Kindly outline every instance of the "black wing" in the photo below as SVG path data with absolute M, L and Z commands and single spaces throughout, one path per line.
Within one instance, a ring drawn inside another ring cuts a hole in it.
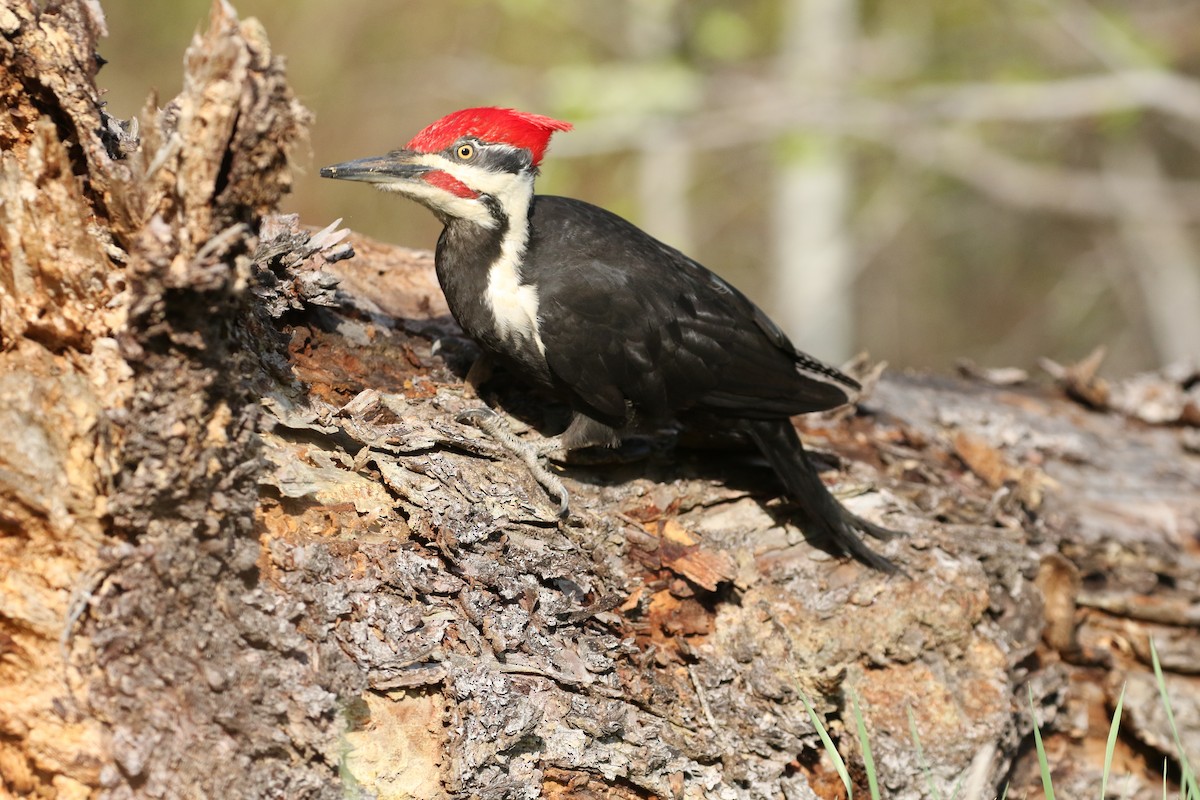
M 707 269 L 615 215 L 584 202 L 560 197 L 538 196 L 531 212 L 532 231 L 523 265 L 524 279 L 538 285 L 540 332 L 551 373 L 588 415 L 617 427 L 628 421 L 631 406 L 642 418 L 667 419 L 684 410 L 700 409 L 742 417 L 774 418 L 836 407 L 850 400 L 859 387 L 851 378 L 795 349 L 780 329 L 742 294 Z

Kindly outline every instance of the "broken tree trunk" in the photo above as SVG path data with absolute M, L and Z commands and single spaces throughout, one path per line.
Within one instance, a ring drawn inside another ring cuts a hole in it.
M 1188 751 L 1197 754 L 1197 528 L 1200 523 L 1197 375 L 1167 374 L 1105 387 L 1083 367 L 1060 372 L 1069 397 L 1050 390 L 914 377 L 881 380 L 863 408 L 809 423 L 808 435 L 843 469 L 829 476 L 853 510 L 910 532 L 886 549 L 914 578 L 886 577 L 824 554 L 797 531 L 768 470 L 743 453 L 691 452 L 656 439 L 643 461 L 566 467 L 574 514 L 565 523 L 521 464 L 456 416 L 479 403 L 461 385 L 474 351 L 447 316 L 427 254 L 355 240 L 353 252 L 332 227 L 316 234 L 271 213 L 288 184 L 288 154 L 308 125 L 260 28 L 217 0 L 209 30 L 188 49 L 183 93 L 133 126 L 106 115 L 95 86 L 95 47 L 105 25 L 95 2 L 16 0 L 0 9 L 4 113 L 0 142 L 0 787 L 13 796 L 391 797 L 803 798 L 840 796 L 841 789 L 802 700 L 811 702 L 850 762 L 855 781 L 865 781 L 850 708 L 857 697 L 887 797 L 922 798 L 932 782 L 946 795 L 964 774 L 980 792 L 1033 786 L 1031 697 L 1067 797 L 1099 783 L 1095 745 L 1121 684 L 1129 685 L 1119 767 L 1146 797 L 1174 745 L 1154 693 L 1147 642 L 1154 636 Z M 500 382 L 490 398 L 540 427 L 542 402 Z M 910 712 L 922 751 L 908 738 Z

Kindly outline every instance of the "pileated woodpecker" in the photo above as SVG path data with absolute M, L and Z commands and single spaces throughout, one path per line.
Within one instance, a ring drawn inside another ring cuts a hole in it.
M 567 400 L 574 415 L 560 442 L 565 449 L 616 444 L 622 432 L 698 413 L 725 420 L 756 443 L 798 505 L 804 531 L 878 569 L 893 573 L 897 567 L 863 543 L 862 533 L 884 540 L 894 534 L 847 511 L 828 492 L 803 448 L 789 416 L 835 408 L 853 400 L 861 387 L 854 379 L 795 348 L 778 326 L 743 294 L 697 262 L 612 213 L 577 199 L 534 194 L 534 178 L 553 132 L 571 130 L 570 123 L 508 109 L 485 107 L 455 111 L 419 132 L 402 150 L 322 168 L 322 177 L 360 181 L 409 197 L 430 209 L 444 225 L 436 250 L 436 272 L 454 319 L 487 353 L 500 357 L 525 378 Z

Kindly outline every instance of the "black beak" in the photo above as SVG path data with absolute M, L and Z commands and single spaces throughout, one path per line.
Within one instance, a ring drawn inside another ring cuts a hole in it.
M 341 163 L 321 168 L 320 177 L 376 183 L 396 183 L 415 179 L 424 174 L 433 171 L 434 167 L 414 162 L 419 154 L 406 150 L 397 150 L 382 156 L 369 157 Z

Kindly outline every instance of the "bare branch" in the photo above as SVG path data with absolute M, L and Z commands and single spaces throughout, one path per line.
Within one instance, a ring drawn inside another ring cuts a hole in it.
M 931 124 L 905 105 L 855 98 L 838 107 L 827 99 L 813 97 L 811 101 L 783 109 L 770 102 L 757 102 L 694 115 L 678 125 L 679 135 L 692 143 L 697 151 L 741 147 L 801 129 L 836 132 L 881 146 L 924 167 L 956 178 L 1002 202 L 1020 208 L 1097 218 L 1109 218 L 1168 213 L 1188 222 L 1200 221 L 1200 181 L 1173 179 L 1162 186 L 1173 202 L 1152 212 L 1113 200 L 1110 187 L 1114 181 L 1140 194 L 1160 188 L 1147 186 L 1147 177 L 1065 168 L 1030 161 L 997 150 L 965 130 Z M 558 146 L 558 155 L 579 155 L 627 149 L 632 145 L 637 132 L 656 120 L 622 115 L 578 126 L 575 137 Z
M 1161 220 L 1163 213 L 1178 221 L 1200 221 L 1200 184 L 1194 181 L 1161 181 L 1161 187 L 1150 187 L 1144 175 L 1077 170 L 1036 163 L 1012 156 L 990 147 L 977 138 L 961 131 L 947 130 L 900 131 L 860 130 L 856 133 L 927 167 L 957 178 L 985 194 L 1014 207 L 1089 217 L 1153 217 Z M 1153 207 L 1136 205 L 1116 200 L 1110 190 L 1115 182 L 1137 196 L 1159 191 L 1173 198 L 1171 203 Z
M 1174 204 L 1169 185 L 1153 152 L 1144 146 L 1133 146 L 1113 154 L 1112 161 L 1120 167 L 1113 169 L 1113 174 L 1136 175 L 1141 179 L 1133 187 L 1113 181 L 1109 190 L 1112 200 L 1128 207 L 1129 212 L 1119 223 L 1120 238 L 1127 253 L 1128 270 L 1139 286 L 1150 313 L 1147 319 L 1157 349 L 1164 362 L 1179 361 L 1200 356 L 1200 316 L 1195 312 L 1200 306 L 1200 260 L 1193 239 L 1180 222 L 1181 216 Z
M 998 84 L 968 83 L 945 87 L 924 87 L 913 92 L 903 104 L 913 113 L 961 121 L 1036 121 L 1070 119 L 1138 109 L 1157 111 L 1200 123 L 1200 82 L 1172 72 L 1150 69 L 1132 69 L 1109 73 L 1049 81 Z

